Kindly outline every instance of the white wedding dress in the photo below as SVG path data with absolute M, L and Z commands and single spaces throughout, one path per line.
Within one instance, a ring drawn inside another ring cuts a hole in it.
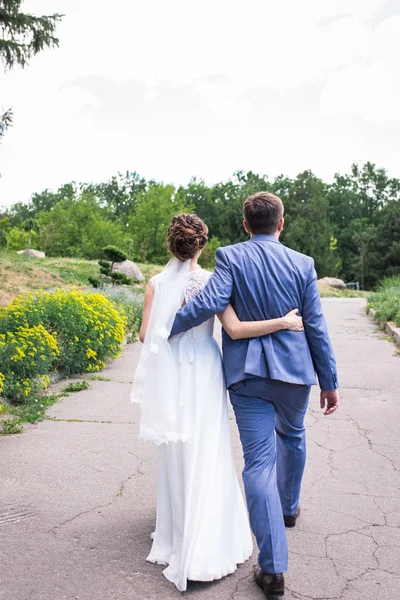
M 168 565 L 163 574 L 181 591 L 186 591 L 187 580 L 210 581 L 221 578 L 235 571 L 238 564 L 247 560 L 252 552 L 252 540 L 245 506 L 238 482 L 233 461 L 230 437 L 227 401 L 220 350 L 213 336 L 214 318 L 171 340 L 172 355 L 179 366 L 180 385 L 188 392 L 185 401 L 185 417 L 192 432 L 189 440 L 158 445 L 158 490 L 156 528 L 148 561 Z M 185 299 L 188 303 L 201 291 L 208 281 L 210 274 L 200 269 L 189 273 L 186 288 Z

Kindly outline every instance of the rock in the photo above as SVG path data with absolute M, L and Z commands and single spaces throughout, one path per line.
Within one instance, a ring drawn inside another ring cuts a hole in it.
M 390 322 L 390 321 L 386 323 L 385 328 L 385 332 L 389 337 L 394 336 L 394 333 L 396 328 L 396 324 L 394 322 Z
M 45 258 L 45 254 L 44 252 L 32 249 L 27 249 L 18 251 L 17 250 L 17 254 L 22 255 L 26 255 L 31 257 L 32 258 Z
M 318 283 L 322 284 L 329 285 L 332 287 L 339 289 L 346 289 L 346 286 L 344 281 L 340 279 L 336 278 L 329 277 L 325 277 L 323 278 L 318 280 Z
M 112 271 L 120 272 L 126 275 L 126 276 L 134 278 L 139 281 L 143 281 L 145 279 L 143 275 L 137 265 L 133 261 L 127 260 L 121 263 L 114 263 Z

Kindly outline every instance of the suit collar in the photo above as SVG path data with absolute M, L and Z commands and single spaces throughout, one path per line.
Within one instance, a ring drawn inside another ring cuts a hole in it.
M 275 243 L 280 243 L 278 239 L 274 235 L 270 234 L 256 234 L 249 240 L 252 241 L 267 241 Z

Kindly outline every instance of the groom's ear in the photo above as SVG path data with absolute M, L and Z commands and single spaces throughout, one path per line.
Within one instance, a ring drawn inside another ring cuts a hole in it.
M 243 224 L 244 228 L 247 233 L 251 234 L 251 232 L 247 222 L 245 221 L 247 220 L 243 220 Z
M 284 217 L 282 217 L 279 222 L 278 227 L 278 232 L 281 232 L 283 230 L 284 222 Z

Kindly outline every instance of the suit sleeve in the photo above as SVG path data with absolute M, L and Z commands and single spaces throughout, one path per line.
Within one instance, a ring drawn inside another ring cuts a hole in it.
M 223 248 L 219 248 L 215 254 L 216 264 L 214 272 L 207 285 L 199 295 L 181 309 L 176 315 L 171 332 L 170 337 L 177 335 L 199 325 L 213 316 L 223 311 L 229 304 L 232 293 L 232 275 L 228 260 Z
M 320 388 L 325 391 L 337 389 L 339 387 L 337 375 L 337 371 L 335 358 L 322 308 L 317 282 L 317 275 L 314 266 L 314 261 L 312 261 L 308 277 L 304 298 L 302 314 L 305 332 L 316 372 L 318 377 Z

